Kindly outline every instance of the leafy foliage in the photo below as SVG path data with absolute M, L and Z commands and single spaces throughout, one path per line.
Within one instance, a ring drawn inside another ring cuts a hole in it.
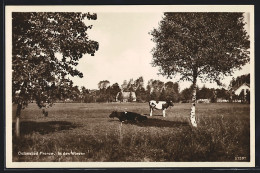
M 216 89 L 216 92 L 217 98 L 220 98 L 228 100 L 230 99 L 230 94 L 226 89 L 222 88 L 220 89 Z
M 83 57 L 83 54 L 91 54 L 93 57 L 96 50 L 97 51 L 99 46 L 97 42 L 89 39 L 87 33 L 88 30 L 92 28 L 92 26 L 86 26 L 83 21 L 85 18 L 94 20 L 97 19 L 97 15 L 88 13 L 68 13 L 62 12 L 56 13 L 48 12 L 26 13 L 14 12 L 12 15 L 12 47 L 12 80 L 13 102 L 23 107 L 25 107 L 31 101 L 36 100 L 37 105 L 41 108 L 52 104 L 55 99 L 61 99 L 61 97 L 69 97 L 70 92 L 69 91 L 73 84 L 67 75 L 83 77 L 83 74 L 73 67 L 78 66 L 78 60 Z M 58 59 L 57 54 L 61 54 L 62 58 Z
M 125 80 L 124 80 L 122 85 L 121 86 L 122 90 L 125 92 L 132 92 L 136 91 L 141 89 L 139 88 L 142 88 L 144 83 L 143 77 L 142 76 L 138 78 L 134 81 L 132 77 L 129 81 Z
M 121 90 L 118 83 L 116 83 L 112 85 L 111 88 L 111 94 L 113 98 L 113 101 L 116 101 L 116 96 Z
M 200 89 L 198 89 L 197 94 L 197 98 L 200 99 L 209 99 L 214 95 L 213 92 L 215 92 L 211 89 L 207 88 L 204 86 Z
M 100 81 L 98 84 L 98 88 L 102 91 L 107 89 L 110 84 L 111 83 L 107 80 L 102 80 L 104 81 Z
M 164 13 L 164 16 L 159 25 L 158 29 L 154 29 L 151 33 L 156 46 L 152 51 L 153 55 L 153 60 L 152 65 L 160 67 L 160 73 L 165 76 L 170 77 L 174 76 L 179 72 L 182 76 L 181 80 L 185 80 L 192 81 L 198 77 L 204 80 L 208 80 L 212 82 L 216 82 L 221 85 L 220 81 L 224 76 L 232 74 L 234 69 L 238 69 L 249 61 L 249 45 L 250 47 L 249 37 L 243 27 L 245 25 L 242 13 Z
M 133 102 L 134 98 L 133 97 L 133 93 L 131 91 L 128 99 L 129 102 Z
M 246 102 L 250 104 L 250 91 L 248 89 L 246 92 Z
M 150 79 L 148 82 L 147 86 L 147 90 L 150 94 L 150 98 L 154 100 L 159 100 L 160 95 L 164 87 L 164 82 L 160 81 L 161 80 L 156 80 Z
M 186 89 L 182 90 L 180 94 L 181 94 L 181 98 L 182 102 L 186 103 L 184 102 L 190 102 L 192 94 L 192 85 L 188 88 L 184 88 Z
M 142 86 L 143 87 L 138 87 L 136 91 L 136 98 L 137 102 L 145 102 L 147 97 L 147 93 L 144 87 Z
M 160 92 L 159 100 L 166 100 L 166 92 L 164 88 L 163 87 L 161 94 Z
M 238 87 L 245 83 L 249 84 L 250 86 L 250 74 L 245 74 L 247 75 L 243 75 L 236 77 L 238 78 L 233 78 L 230 83 L 229 85 L 229 89 L 230 89 L 234 88 L 233 89 Z
M 123 102 L 123 97 L 122 92 L 119 92 L 118 99 L 120 102 Z
M 165 100 L 176 102 L 177 102 L 180 100 L 179 96 L 180 98 L 179 93 L 179 84 L 176 82 L 174 83 L 170 81 L 166 83 L 165 84 L 166 98 Z
M 242 89 L 239 95 L 239 100 L 240 98 L 241 102 L 245 102 L 245 96 L 244 91 L 245 93 L 244 89 Z

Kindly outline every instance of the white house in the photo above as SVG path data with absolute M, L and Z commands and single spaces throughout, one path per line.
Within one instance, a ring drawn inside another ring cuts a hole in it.
M 246 95 L 248 90 L 249 91 L 250 91 L 250 87 L 249 84 L 245 83 L 243 84 L 236 89 L 234 89 L 235 94 L 238 95 L 240 94 L 242 90 L 244 91 L 244 95 Z
M 217 101 L 215 102 L 221 103 L 225 103 L 229 102 L 229 100 L 221 98 L 217 98 Z
M 130 98 L 130 94 L 132 98 L 132 101 L 136 101 L 136 96 L 135 92 L 123 92 L 118 92 L 116 96 L 116 100 L 117 102 L 121 101 L 119 98 L 120 93 L 122 94 L 122 100 L 124 102 L 128 102 Z
M 210 103 L 210 99 L 199 99 L 198 98 L 197 103 Z

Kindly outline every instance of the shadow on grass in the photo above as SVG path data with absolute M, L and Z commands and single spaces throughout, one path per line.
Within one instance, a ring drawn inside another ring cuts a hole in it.
M 29 121 L 25 121 L 20 123 L 20 131 L 21 135 L 33 134 L 31 133 L 36 132 L 37 132 L 43 135 L 44 134 L 52 133 L 55 132 L 65 130 L 69 130 L 77 127 L 77 125 L 70 122 L 64 121 L 53 121 L 43 122 Z M 13 123 L 13 132 L 14 134 L 15 123 Z
M 125 124 L 129 124 L 138 126 L 143 127 L 169 127 L 173 128 L 178 127 L 190 127 L 190 124 L 187 122 L 175 121 L 171 121 L 159 119 L 153 118 L 149 118 L 145 121 L 141 122 L 135 122 L 127 121 L 122 123 Z M 120 122 L 118 119 L 113 119 L 109 120 L 109 122 L 117 121 Z
M 152 117 L 163 117 L 163 114 L 152 114 Z M 148 117 L 150 117 L 150 115 L 148 114 L 142 114 Z M 167 115 L 166 114 L 166 116 L 167 116 Z
M 177 127 L 190 126 L 188 122 L 175 121 L 171 121 L 159 119 L 152 118 L 148 118 L 147 120 L 141 123 L 136 123 L 137 126 L 146 127 L 173 127 L 171 128 Z

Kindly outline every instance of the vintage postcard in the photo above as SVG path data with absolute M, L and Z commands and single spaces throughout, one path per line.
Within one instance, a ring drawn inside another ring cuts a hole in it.
M 6 156 L 6 168 L 143 168 L 208 167 L 255 167 L 255 121 L 254 26 L 254 5 L 156 5 L 100 6 L 96 5 L 68 6 L 7 6 L 5 7 L 6 93 Z

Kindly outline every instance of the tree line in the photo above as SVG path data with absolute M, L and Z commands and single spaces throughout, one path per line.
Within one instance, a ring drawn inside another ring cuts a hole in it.
M 103 80 L 98 83 L 98 90 L 93 90 L 85 88 L 84 86 L 80 88 L 77 86 L 68 85 L 67 94 L 68 95 L 60 94 L 64 97 L 59 97 L 57 101 L 61 101 L 66 102 L 66 99 L 60 99 L 63 98 L 67 98 L 67 101 L 74 102 L 94 103 L 122 101 L 122 97 L 121 92 L 130 92 L 128 102 L 133 102 L 133 95 L 130 93 L 134 92 L 136 96 L 136 102 L 147 102 L 150 100 L 171 100 L 174 102 L 179 102 L 186 103 L 191 102 L 191 98 L 193 90 L 192 85 L 188 88 L 181 91 L 178 83 L 169 81 L 165 83 L 163 81 L 150 79 L 145 87 L 143 77 L 140 77 L 135 80 L 131 79 L 123 81 L 122 86 L 117 83 L 112 84 L 107 80 Z M 216 89 L 212 88 L 208 88 L 204 85 L 205 86 L 201 87 L 196 86 L 197 100 L 203 99 L 207 99 L 213 103 L 218 101 L 228 102 L 232 102 L 238 100 L 249 103 L 250 101 L 250 91 L 245 96 L 243 90 L 239 95 L 235 95 L 232 89 L 237 87 L 244 83 L 250 84 L 250 74 L 239 76 L 237 78 L 233 78 L 231 81 L 228 89 L 222 88 Z

